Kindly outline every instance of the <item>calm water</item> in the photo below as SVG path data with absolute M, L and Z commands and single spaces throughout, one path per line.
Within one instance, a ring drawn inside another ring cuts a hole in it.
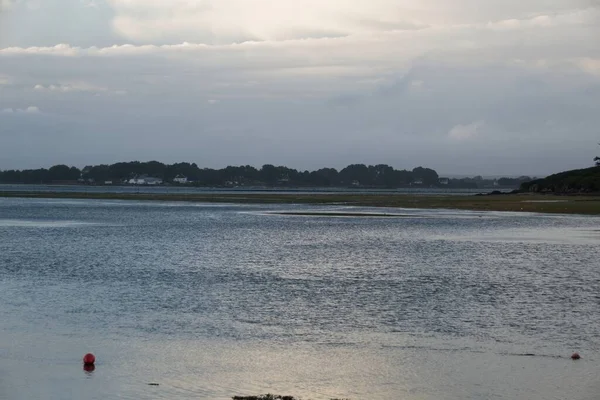
M 237 394 L 284 393 L 317 400 L 343 396 L 353 400 L 506 399 L 598 399 L 600 382 L 600 219 L 592 217 L 412 210 L 403 210 L 404 218 L 343 218 L 269 215 L 270 211 L 319 209 L 306 206 L 248 206 L 127 202 L 0 199 L 0 399 L 226 399 Z M 84 373 L 80 359 L 89 350 L 98 356 L 96 371 Z M 578 350 L 584 359 L 573 363 L 568 356 Z

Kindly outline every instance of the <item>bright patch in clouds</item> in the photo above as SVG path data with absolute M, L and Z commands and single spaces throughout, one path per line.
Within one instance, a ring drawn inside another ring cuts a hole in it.
M 69 93 L 77 93 L 86 92 L 96 94 L 104 94 L 102 93 L 122 95 L 126 94 L 126 91 L 120 90 L 111 90 L 105 87 L 98 86 L 84 82 L 74 82 L 76 83 L 56 84 L 43 85 L 41 84 L 36 84 L 33 89 L 39 92 Z
M 356 35 L 364 32 L 407 31 L 429 28 L 436 29 L 443 27 L 487 26 L 493 29 L 510 30 L 532 27 L 547 27 L 559 24 L 573 24 L 589 22 L 589 4 L 584 1 L 530 0 L 526 2 L 511 0 L 482 2 L 477 0 L 379 0 L 153 0 L 108 0 L 116 15 L 112 21 L 114 30 L 128 39 L 140 41 L 155 40 L 193 41 L 201 43 L 225 43 L 258 40 L 282 40 Z
M 8 10 L 12 7 L 13 3 L 13 1 L 9 0 L 0 0 L 0 11 L 4 10 Z
M 480 135 L 485 125 L 484 121 L 478 121 L 470 124 L 464 125 L 457 125 L 451 129 L 448 135 L 451 139 L 460 141 L 465 140 L 474 139 Z
M 596 59 L 587 58 L 585 59 L 578 60 L 578 64 L 580 65 L 582 69 L 590 73 L 591 74 L 596 75 L 600 78 L 600 58 Z
M 116 13 L 113 25 L 117 32 L 130 39 L 142 40 L 171 38 L 177 40 L 194 40 L 203 43 L 217 43 L 238 42 L 250 40 L 284 40 L 317 37 L 343 36 L 365 31 L 387 29 L 417 29 L 426 25 L 405 11 L 401 0 L 381 0 L 361 1 L 353 0 L 200 0 L 109 0 Z
M 10 108 L 6 108 L 2 110 L 2 113 L 7 114 L 12 114 L 16 113 L 21 114 L 36 114 L 40 113 L 40 111 L 38 107 L 34 106 L 30 106 L 28 107 L 23 109 L 17 108 L 16 109 Z

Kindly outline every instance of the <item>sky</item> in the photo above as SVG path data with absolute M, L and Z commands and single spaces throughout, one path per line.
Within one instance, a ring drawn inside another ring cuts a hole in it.
M 351 163 L 388 164 L 400 169 L 428 166 L 443 174 L 486 175 L 544 175 L 569 169 L 590 167 L 600 151 L 600 17 L 600 0 L 81 0 L 0 0 L 0 169 L 48 167 L 60 163 L 77 166 L 124 161 L 196 162 L 201 167 L 222 168 L 228 165 L 285 165 L 296 169 L 341 168 Z

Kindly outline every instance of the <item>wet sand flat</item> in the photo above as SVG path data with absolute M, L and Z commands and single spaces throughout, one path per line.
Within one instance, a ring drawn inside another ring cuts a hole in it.
M 442 195 L 380 194 L 350 193 L 346 194 L 322 194 L 257 193 L 205 194 L 160 194 L 138 193 L 93 193 L 59 192 L 0 192 L 0 197 L 39 198 L 99 199 L 112 200 L 183 201 L 190 202 L 213 203 L 264 204 L 302 204 L 373 207 L 411 208 L 430 209 L 453 209 L 483 211 L 504 211 L 600 215 L 600 196 L 577 195 L 573 196 L 540 195 L 524 194 L 474 196 Z

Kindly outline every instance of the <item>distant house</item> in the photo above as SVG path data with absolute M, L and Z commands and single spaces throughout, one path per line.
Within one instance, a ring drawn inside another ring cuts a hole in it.
M 145 184 L 148 185 L 159 185 L 163 183 L 163 180 L 159 178 L 151 177 L 147 177 L 149 178 L 145 178 Z
M 134 177 L 136 178 L 132 178 L 127 181 L 128 184 L 132 184 L 135 185 L 139 184 L 143 184 L 143 180 L 142 178 Z
M 419 178 L 418 178 L 414 180 L 413 183 L 413 184 L 417 185 L 421 185 L 423 184 L 423 180 Z
M 185 184 L 188 183 L 188 178 L 182 175 L 177 175 L 173 180 L 173 182 L 181 184 Z
M 440 178 L 439 181 L 440 184 L 443 185 L 448 185 L 449 183 L 449 178 Z
M 105 182 L 104 180 L 104 185 L 112 185 L 113 183 L 113 181 L 111 180 L 106 180 Z
M 138 176 L 133 178 L 128 181 L 129 184 L 138 185 L 159 185 L 163 183 L 163 180 L 159 178 L 154 177 L 150 177 L 146 175 L 141 175 L 143 176 Z
M 360 186 L 360 182 L 358 180 L 354 180 L 353 182 L 352 180 L 352 186 L 356 187 Z
M 498 180 L 494 180 L 493 185 L 493 186 L 498 187 L 496 186 L 500 186 L 500 182 Z

